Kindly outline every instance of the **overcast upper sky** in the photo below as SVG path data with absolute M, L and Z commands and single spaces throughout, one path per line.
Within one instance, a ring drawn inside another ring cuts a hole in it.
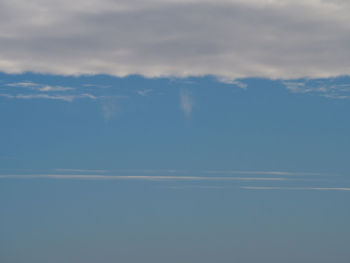
M 140 74 L 148 77 L 161 76 L 217 75 L 228 78 L 247 77 L 261 77 L 286 79 L 305 77 L 311 78 L 347 75 L 350 69 L 350 5 L 348 1 L 336 0 L 220 0 L 216 1 L 196 0 L 181 1 L 167 0 L 160 1 L 152 0 L 89 0 L 79 1 L 57 0 L 2 0 L 0 4 L 0 71 L 10 73 L 27 71 L 58 74 L 87 74 L 104 73 L 119 76 L 131 74 Z

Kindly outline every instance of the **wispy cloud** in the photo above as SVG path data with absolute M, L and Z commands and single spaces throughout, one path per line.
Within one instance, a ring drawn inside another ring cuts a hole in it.
M 5 85 L 9 87 L 24 88 L 28 88 L 42 92 L 62 92 L 72 90 L 74 90 L 74 88 L 70 87 L 59 86 L 55 86 L 44 84 L 36 83 L 29 81 L 25 81 L 21 82 L 8 83 Z
M 215 174 L 232 174 L 251 175 L 267 175 L 286 176 L 327 176 L 327 174 L 320 173 L 304 172 L 298 172 L 278 171 L 252 171 L 226 170 L 206 170 L 201 172 L 204 172 L 202 173 Z
M 88 93 L 76 92 L 76 89 L 71 87 L 67 87 L 55 85 L 50 85 L 38 83 L 35 83 L 31 81 L 24 81 L 20 82 L 7 83 L 5 86 L 13 88 L 19 88 L 14 91 L 13 89 L 7 89 L 5 93 L 0 94 L 1 97 L 5 97 L 9 99 L 23 99 L 27 100 L 34 99 L 63 100 L 61 101 L 71 102 L 76 99 L 93 99 L 93 100 L 97 99 L 97 96 Z
M 248 85 L 245 83 L 236 79 L 231 78 L 227 77 L 217 77 L 218 81 L 226 84 L 230 84 L 238 87 L 242 89 L 247 89 Z
M 46 179 L 69 180 L 89 180 L 116 181 L 120 180 L 129 181 L 142 181 L 169 182 L 169 185 L 160 185 L 163 187 L 171 189 L 233 189 L 274 191 L 278 190 L 283 191 L 350 191 L 350 187 L 346 186 L 348 181 L 343 177 L 334 177 L 331 175 L 326 179 L 318 177 L 318 175 L 326 176 L 326 174 L 298 172 L 272 171 L 225 171 L 220 172 L 212 170 L 193 171 L 165 169 L 166 170 L 152 169 L 136 169 L 117 170 L 95 169 L 80 169 L 58 168 L 52 170 L 4 169 L 0 174 L 0 179 Z M 310 176 L 317 175 L 311 179 Z M 237 172 L 240 176 L 235 175 Z M 318 186 L 314 186 L 317 182 Z
M 298 191 L 350 191 L 350 187 L 269 187 L 251 186 L 242 186 L 239 188 L 249 190 L 279 190 Z
M 25 81 L 21 82 L 17 82 L 11 83 L 7 83 L 6 86 L 13 87 L 19 87 L 23 88 L 32 87 L 36 87 L 40 86 L 39 84 L 31 82 L 32 81 Z
M 169 189 L 178 190 L 195 189 L 212 190 L 216 190 L 229 189 L 229 187 L 225 186 L 218 186 L 196 185 L 183 185 L 181 186 L 170 186 L 165 188 Z M 230 188 L 232 188 L 231 186 Z
M 286 178 L 256 177 L 217 177 L 195 176 L 166 176 L 138 175 L 105 175 L 83 174 L 9 174 L 5 175 L 0 175 L 0 179 L 33 179 L 37 178 L 58 179 L 69 179 L 92 180 L 135 180 L 158 181 L 286 181 L 291 180 Z
M 120 109 L 119 108 L 117 104 L 117 102 L 115 98 L 107 98 L 109 97 L 102 99 L 102 110 L 104 119 L 107 121 L 109 120 L 117 114 Z
M 14 94 L 16 95 L 8 94 L 0 94 L 0 97 L 5 97 L 9 99 L 22 99 L 26 100 L 35 99 L 43 99 L 56 100 L 60 100 L 68 102 L 71 102 L 76 99 L 93 99 L 93 100 L 97 99 L 97 97 L 91 94 L 89 94 L 83 93 L 85 94 L 73 95 L 59 95 L 39 94 Z
M 90 83 L 86 83 L 81 86 L 86 87 L 90 87 L 104 89 L 110 88 L 113 86 L 109 85 L 94 84 Z
M 190 118 L 192 113 L 193 108 L 195 104 L 195 103 L 189 91 L 182 89 L 184 90 L 180 90 L 180 108 L 183 112 L 187 118 Z
M 138 90 L 137 93 L 138 95 L 143 96 L 149 96 L 147 95 L 153 91 L 152 89 L 144 89 L 142 90 Z
M 332 173 L 332 174 L 321 173 L 313 172 L 302 172 L 282 171 L 270 170 L 272 171 L 264 170 L 261 171 L 257 170 L 196 170 L 174 169 L 111 169 L 113 170 L 102 169 L 70 168 L 57 168 L 52 171 L 59 172 L 66 172 L 93 173 L 126 174 L 168 174 L 175 175 L 173 174 L 181 175 L 194 174 L 204 176 L 206 177 L 212 175 L 223 175 L 227 176 L 234 175 L 238 175 L 247 177 L 252 176 L 257 176 L 257 175 L 265 177 L 267 176 L 280 177 L 307 177 L 311 176 L 322 177 L 336 177 L 341 175 Z M 21 171 L 27 171 L 40 173 L 40 170 L 21 169 Z M 5 169 L 10 171 L 12 170 L 16 171 L 19 169 Z
M 332 83 L 333 79 L 324 79 L 322 80 L 317 80 L 313 81 L 311 80 L 289 81 L 284 81 L 283 83 L 288 90 L 293 93 L 305 94 L 321 96 L 326 98 L 337 99 L 350 99 L 350 83 Z
M 74 90 L 74 89 L 70 87 L 54 86 L 45 85 L 45 86 L 39 88 L 36 90 L 43 92 L 48 92 L 63 91 Z
M 255 176 L 267 176 L 282 177 L 280 176 L 287 177 L 328 177 L 336 177 L 340 175 L 336 174 L 331 174 L 312 172 L 303 172 L 281 171 L 276 171 L 272 170 L 270 171 L 264 170 L 260 171 L 256 170 L 251 171 L 243 170 L 197 170 L 199 171 L 193 170 L 188 170 L 166 169 L 129 169 L 125 170 L 120 170 L 119 172 L 129 173 L 156 174 L 193 174 L 222 175 L 227 175 L 225 176 L 231 175 L 250 176 L 254 175 Z
M 3 88 L 4 92 L 0 94 L 0 97 L 5 97 L 9 99 L 22 99 L 26 100 L 35 99 L 61 100 L 63 101 L 70 102 L 77 99 L 89 99 L 91 100 L 104 99 L 107 97 L 103 95 L 96 95 L 77 88 L 63 86 L 57 85 L 52 85 L 37 83 L 30 81 L 24 81 L 20 82 L 7 83 L 4 87 L 11 87 L 9 88 Z M 18 88 L 14 89 L 11 88 Z
M 108 170 L 96 169 L 70 169 L 58 168 L 56 169 L 55 170 L 55 171 L 60 172 L 68 172 L 85 173 L 105 173 L 109 172 Z

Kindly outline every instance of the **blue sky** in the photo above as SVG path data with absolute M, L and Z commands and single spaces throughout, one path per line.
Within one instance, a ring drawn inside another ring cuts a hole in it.
M 206 0 L 76 0 L 2 0 L 0 4 L 0 263 L 24 263 L 167 262 L 309 263 L 350 262 L 350 218 L 350 139 L 350 51 L 350 4 L 345 0 L 218 0 L 214 3 Z
M 139 76 L 120 78 L 105 75 L 70 77 L 26 73 L 17 75 L 1 74 L 1 97 L 0 202 L 2 211 L 1 222 L 0 249 L 3 262 L 116 262 L 177 262 L 181 260 L 185 262 L 282 262 L 329 262 L 336 257 L 338 262 L 348 262 L 348 253 L 350 211 L 348 205 L 350 191 L 349 164 L 350 150 L 348 113 L 350 105 L 347 96 L 348 77 L 293 81 L 247 78 L 225 83 L 212 76 L 183 78 L 161 78 L 149 79 Z

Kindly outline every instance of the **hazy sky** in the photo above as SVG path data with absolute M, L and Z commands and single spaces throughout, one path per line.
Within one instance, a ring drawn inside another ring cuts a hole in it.
M 214 2 L 202 0 L 130 1 L 111 1 L 6 0 L 0 2 L 0 263 L 151 262 L 156 263 L 170 262 L 307 263 L 350 262 L 350 218 L 350 121 L 350 52 L 349 3 L 345 1 L 315 0 L 301 1 L 281 0 L 259 1 L 221 0 Z

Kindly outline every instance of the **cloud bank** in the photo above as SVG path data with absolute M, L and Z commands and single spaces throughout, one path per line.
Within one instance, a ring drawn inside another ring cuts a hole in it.
M 220 0 L 213 2 L 205 0 L 127 0 L 86 0 L 82 1 L 54 0 L 2 0 L 0 4 L 0 71 L 8 73 L 18 73 L 28 71 L 71 75 L 104 73 L 119 76 L 138 74 L 148 77 L 167 76 L 214 75 L 227 79 L 250 77 L 282 78 L 286 79 L 307 77 L 316 78 L 346 75 L 350 73 L 350 4 L 346 0 Z

